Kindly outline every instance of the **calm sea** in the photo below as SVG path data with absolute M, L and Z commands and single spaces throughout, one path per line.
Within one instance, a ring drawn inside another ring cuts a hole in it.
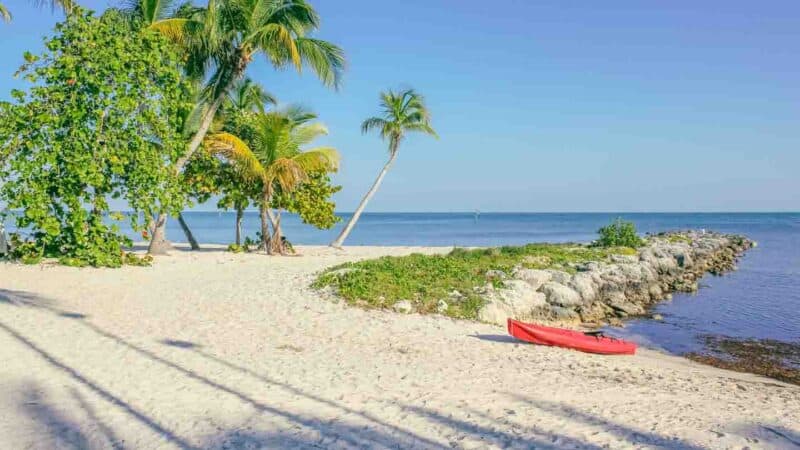
M 672 301 L 660 304 L 655 310 L 664 317 L 664 321 L 640 320 L 629 322 L 623 330 L 615 330 L 613 334 L 622 334 L 645 345 L 679 353 L 700 348 L 699 336 L 710 333 L 741 337 L 770 338 L 787 341 L 800 341 L 800 213 L 633 213 L 481 213 L 365 213 L 346 244 L 353 245 L 442 246 L 487 246 L 525 244 L 531 242 L 587 242 L 595 238 L 597 229 L 617 217 L 632 221 L 642 233 L 691 228 L 743 234 L 758 242 L 758 247 L 749 251 L 740 262 L 738 271 L 719 277 L 705 276 L 698 294 L 676 294 Z M 234 239 L 234 218 L 232 213 L 190 212 L 184 216 L 200 242 L 226 244 Z M 321 231 L 302 224 L 296 217 L 286 216 L 283 221 L 286 235 L 291 242 L 298 244 L 327 244 L 336 236 L 341 224 L 334 230 Z M 244 222 L 246 235 L 254 236 L 259 224 L 257 214 L 248 212 Z M 175 241 L 185 240 L 176 222 L 170 222 L 168 236 Z

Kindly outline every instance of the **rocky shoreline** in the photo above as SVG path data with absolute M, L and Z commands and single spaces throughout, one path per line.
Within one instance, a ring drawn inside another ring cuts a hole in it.
M 736 269 L 736 260 L 747 250 L 754 246 L 754 242 L 742 236 L 701 231 L 666 233 L 648 236 L 647 244 L 638 250 L 636 255 L 613 255 L 610 262 L 593 261 L 574 265 L 563 270 L 548 269 L 544 270 L 524 268 L 521 264 L 508 273 L 497 271 L 487 276 L 499 279 L 500 283 L 488 283 L 477 291 L 486 301 L 478 314 L 478 320 L 503 326 L 508 318 L 554 323 L 566 323 L 599 326 L 603 324 L 620 324 L 623 319 L 645 315 L 651 306 L 670 297 L 672 292 L 695 292 L 698 288 L 698 280 L 708 273 L 716 275 Z

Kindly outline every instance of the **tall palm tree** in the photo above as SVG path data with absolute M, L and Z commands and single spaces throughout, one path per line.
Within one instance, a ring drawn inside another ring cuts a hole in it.
M 277 105 L 277 99 L 268 92 L 258 83 L 249 78 L 245 78 L 237 81 L 232 87 L 221 107 L 221 114 L 216 115 L 220 128 L 226 128 L 230 131 L 235 131 L 235 122 L 248 113 L 264 113 L 267 106 L 273 106 Z M 242 195 L 231 203 L 236 212 L 235 221 L 235 244 L 240 247 L 242 240 L 242 224 L 245 210 L 249 204 L 248 196 Z M 241 170 L 234 170 L 235 174 L 242 178 Z
M 400 92 L 389 91 L 381 93 L 380 100 L 382 111 L 382 115 L 369 118 L 362 123 L 361 131 L 365 134 L 372 130 L 378 130 L 382 139 L 388 141 L 389 158 L 371 187 L 338 237 L 331 243 L 331 247 L 340 248 L 352 230 L 369 201 L 378 189 L 388 171 L 393 164 L 397 156 L 400 142 L 404 139 L 406 132 L 420 132 L 439 138 L 430 124 L 430 115 L 422 96 L 417 93 L 411 88 Z
M 205 8 L 184 7 L 179 9 L 178 13 L 184 21 L 181 27 L 182 42 L 187 46 L 188 54 L 186 68 L 189 75 L 199 78 L 211 73 L 206 91 L 207 107 L 200 118 L 199 127 L 189 142 L 183 156 L 176 161 L 175 171 L 179 173 L 203 142 L 217 112 L 235 81 L 241 78 L 254 58 L 261 54 L 276 68 L 292 66 L 300 72 L 304 66 L 309 67 L 326 86 L 338 87 L 344 66 L 344 56 L 340 48 L 328 42 L 310 37 L 309 34 L 319 28 L 320 20 L 314 8 L 304 0 L 210 0 Z M 163 253 L 165 249 L 164 227 L 166 223 L 166 214 L 161 213 L 156 222 L 156 229 L 150 243 L 149 253 Z
M 64 13 L 68 15 L 72 12 L 77 4 L 72 0 L 51 0 L 47 1 L 41 0 L 35 0 L 36 6 L 49 5 L 53 10 L 57 7 L 63 10 Z M 6 22 L 10 22 L 12 18 L 10 11 L 0 2 L 0 20 Z
M 257 115 L 254 122 L 253 132 L 249 143 L 228 132 L 210 134 L 206 140 L 207 147 L 238 164 L 248 179 L 260 182 L 262 187 L 259 202 L 261 222 L 262 250 L 272 254 L 285 252 L 280 222 L 280 209 L 273 215 L 270 205 L 277 188 L 288 194 L 307 179 L 309 173 L 323 171 L 336 171 L 340 158 L 337 151 L 330 147 L 304 148 L 318 137 L 327 134 L 327 129 L 322 123 L 312 121 L 317 116 L 297 107 L 291 107 L 285 109 Z M 269 223 L 272 223 L 273 233 L 269 234 Z

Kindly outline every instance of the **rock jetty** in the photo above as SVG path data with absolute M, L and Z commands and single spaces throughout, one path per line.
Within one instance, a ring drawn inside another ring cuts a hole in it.
M 499 288 L 489 282 L 478 291 L 486 302 L 477 315 L 480 321 L 504 325 L 509 318 L 560 323 L 616 324 L 625 318 L 645 315 L 651 306 L 670 297 L 672 292 L 695 292 L 698 288 L 698 280 L 708 273 L 717 275 L 736 269 L 736 259 L 755 244 L 743 236 L 701 231 L 690 231 L 649 236 L 646 245 L 638 250 L 636 255 L 613 255 L 610 261 L 577 264 L 564 270 L 541 270 L 516 267 L 508 274 L 503 274 L 504 280 Z

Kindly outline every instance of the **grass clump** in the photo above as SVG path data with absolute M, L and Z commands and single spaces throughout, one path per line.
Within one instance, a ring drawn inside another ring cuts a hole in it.
M 678 234 L 671 234 L 667 236 L 667 238 L 668 242 L 673 243 L 681 243 L 692 244 L 692 240 L 689 236 Z
M 324 271 L 313 284 L 314 288 L 333 287 L 348 303 L 367 307 L 387 308 L 402 300 L 410 300 L 418 312 L 425 313 L 440 312 L 455 318 L 475 319 L 484 302 L 479 292 L 489 282 L 499 288 L 502 284 L 502 277 L 490 276 L 500 271 L 509 274 L 515 266 L 539 269 L 554 269 L 575 272 L 575 266 L 592 261 L 605 261 L 613 254 L 632 255 L 637 254 L 635 249 L 615 247 L 607 248 L 590 247 L 574 244 L 530 244 L 524 246 L 466 250 L 458 247 L 446 255 L 430 255 L 416 254 L 400 257 L 384 257 L 376 259 L 343 264 Z M 440 299 L 448 304 L 446 311 L 440 311 Z

